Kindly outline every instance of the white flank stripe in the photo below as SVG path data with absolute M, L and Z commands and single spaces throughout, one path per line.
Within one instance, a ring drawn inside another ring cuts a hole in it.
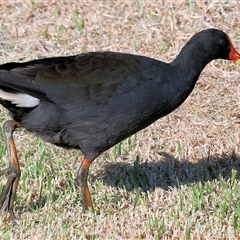
M 17 93 L 10 93 L 0 90 L 0 98 L 9 101 L 13 103 L 11 104 L 15 104 L 18 107 L 25 107 L 29 108 L 37 106 L 40 102 L 40 100 L 27 94 Z

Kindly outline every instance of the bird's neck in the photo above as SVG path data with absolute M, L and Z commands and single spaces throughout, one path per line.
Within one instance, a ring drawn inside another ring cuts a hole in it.
M 196 82 L 200 74 L 207 64 L 212 60 L 211 55 L 202 48 L 196 48 L 195 45 L 190 42 L 185 45 L 179 54 L 170 64 L 172 67 L 176 67 L 181 73 L 177 74 L 179 75 L 183 74 L 184 79 L 185 78 L 190 80 L 188 81 L 194 81 L 194 85 Z

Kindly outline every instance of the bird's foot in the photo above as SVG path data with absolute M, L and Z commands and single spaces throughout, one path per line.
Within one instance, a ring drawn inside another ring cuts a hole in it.
M 2 193 L 0 199 L 0 209 L 4 211 L 8 211 L 10 215 L 10 219 L 15 223 L 16 219 L 13 209 L 14 209 L 14 202 L 16 195 L 18 185 L 21 174 L 17 153 L 14 141 L 12 135 L 14 131 L 17 127 L 21 127 L 19 123 L 13 120 L 12 120 L 5 122 L 3 126 L 3 130 L 5 137 L 7 148 L 9 163 L 9 167 L 0 171 L 0 176 L 5 175 L 6 175 L 7 179 L 7 181 L 4 187 L 3 188 Z
M 7 177 L 7 181 L 4 187 L 3 188 L 2 193 L 0 199 L 0 208 L 1 210 L 9 212 L 10 216 L 10 218 L 14 223 L 16 222 L 16 218 L 13 210 L 14 208 L 14 202 L 19 181 L 20 177 L 21 174 L 20 174 L 10 167 L 7 168 L 2 170 L 0 170 L 0 176 L 4 175 Z

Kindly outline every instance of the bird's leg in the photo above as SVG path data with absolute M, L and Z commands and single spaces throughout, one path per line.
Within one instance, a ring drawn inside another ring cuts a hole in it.
M 19 162 L 17 154 L 16 148 L 12 134 L 17 127 L 20 127 L 20 123 L 17 122 L 13 120 L 8 120 L 10 121 L 5 122 L 3 126 L 3 130 L 5 138 L 6 143 L 9 162 L 9 167 L 0 171 L 0 176 L 4 175 L 5 174 L 7 178 L 7 181 L 3 189 L 2 194 L 0 198 L 0 209 L 6 210 L 9 212 L 11 220 L 15 223 L 15 217 L 13 209 L 14 205 L 14 201 L 21 174 Z
M 81 190 L 83 198 L 83 213 L 85 213 L 85 211 L 91 209 L 93 210 L 93 206 L 91 197 L 90 192 L 89 190 L 87 181 L 88 177 L 89 168 L 91 164 L 91 161 L 87 159 L 84 159 L 82 162 L 80 167 L 78 171 L 77 178 L 77 185 L 81 187 Z

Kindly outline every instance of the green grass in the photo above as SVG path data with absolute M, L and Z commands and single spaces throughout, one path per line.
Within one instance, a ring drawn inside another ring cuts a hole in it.
M 84 19 L 81 18 L 79 13 L 78 9 L 75 9 L 73 16 L 73 21 L 76 28 L 80 34 L 83 34 L 84 27 L 85 23 Z
M 90 213 L 84 216 L 80 214 L 81 209 L 80 204 L 81 196 L 78 190 L 73 186 L 75 169 L 67 169 L 60 155 L 53 157 L 60 161 L 52 163 L 52 158 L 49 147 L 44 144 L 41 140 L 35 139 L 34 143 L 39 152 L 38 157 L 30 156 L 22 169 L 23 173 L 21 178 L 16 205 L 16 214 L 21 217 L 20 222 L 21 230 L 15 230 L 7 225 L 0 226 L 0 231 L 2 234 L 2 239 L 23 234 L 22 232 L 27 231 L 34 226 L 34 222 L 40 224 L 44 229 L 48 226 L 54 226 L 57 228 L 61 226 L 63 235 L 68 233 L 72 227 L 73 219 L 69 222 L 66 217 L 71 214 L 72 209 L 79 214 L 77 218 L 83 222 L 83 218 L 88 219 L 85 223 L 81 223 L 78 228 L 79 230 L 95 223 L 101 221 L 107 225 L 112 221 L 119 219 L 119 214 L 123 220 L 131 220 L 136 214 L 147 221 L 144 223 L 146 236 L 154 236 L 155 239 L 162 239 L 171 236 L 172 226 L 179 226 L 183 231 L 185 239 L 193 239 L 194 232 L 202 232 L 212 228 L 215 232 L 218 228 L 222 229 L 217 236 L 221 236 L 227 228 L 232 229 L 238 234 L 240 230 L 240 207 L 239 203 L 240 195 L 240 184 L 237 171 L 233 170 L 230 178 L 225 179 L 219 175 L 219 178 L 211 181 L 196 181 L 195 183 L 187 184 L 179 183 L 179 185 L 170 189 L 153 191 L 145 192 L 141 182 L 145 180 L 148 187 L 148 177 L 152 176 L 146 174 L 147 167 L 145 169 L 138 158 L 133 163 L 132 167 L 125 169 L 133 190 L 127 190 L 124 183 L 117 188 L 117 185 L 110 188 L 100 179 L 92 181 L 90 187 L 96 207 L 100 213 L 100 216 Z M 70 239 L 76 239 L 76 237 L 87 237 L 88 234 L 77 230 Z M 121 233 L 111 230 L 112 238 Z M 27 221 L 26 217 L 31 217 L 32 221 L 26 225 L 22 225 Z M 48 232 L 44 232 L 46 238 L 54 234 Z M 99 234 L 94 235 L 99 240 Z M 144 175 L 145 172 L 146 177 L 139 178 Z M 127 179 L 122 176 L 122 180 Z M 22 153 L 23 156 L 28 153 Z M 62 214 L 66 215 L 64 218 Z
M 62 27 L 61 25 L 57 25 L 56 28 L 56 41 L 58 41 L 59 43 L 61 35 Z

